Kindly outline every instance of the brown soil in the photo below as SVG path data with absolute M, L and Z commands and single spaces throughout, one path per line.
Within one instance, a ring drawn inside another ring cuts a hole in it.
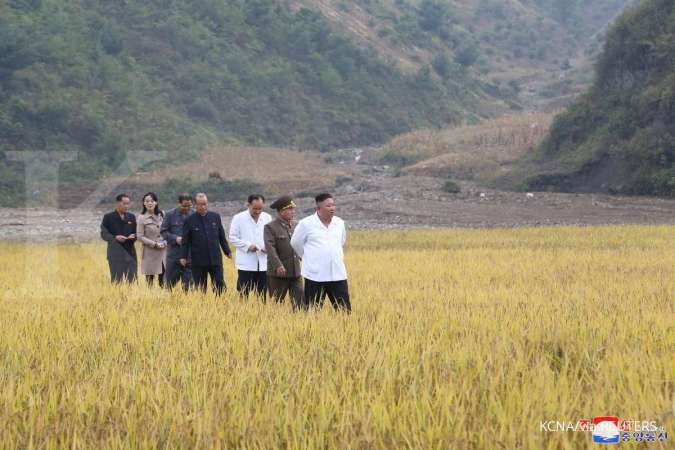
M 312 180 L 311 192 L 325 190 L 333 191 L 338 204 L 338 213 L 352 229 L 424 228 L 435 227 L 517 227 L 640 224 L 647 225 L 668 224 L 675 225 L 675 199 L 538 192 L 531 193 L 507 192 L 486 189 L 468 182 L 459 182 L 463 192 L 449 195 L 441 190 L 445 179 L 426 176 L 406 174 L 398 176 L 395 170 L 388 167 L 361 163 L 369 159 L 364 154 L 368 149 L 341 150 L 330 155 L 331 164 L 321 163 L 316 154 L 309 155 L 310 161 L 297 160 L 292 167 L 270 168 L 275 174 L 259 177 L 273 186 L 276 192 L 300 192 L 304 190 L 298 180 L 309 180 L 302 175 L 308 169 L 316 170 Z M 1 239 L 38 241 L 57 240 L 76 241 L 96 239 L 103 210 L 87 208 L 65 210 L 47 209 L 4 208 L 0 210 L 0 227 L 3 231 Z M 213 203 L 212 210 L 222 213 L 226 227 L 232 215 L 244 208 L 244 200 L 237 202 Z M 311 197 L 296 198 L 299 219 L 313 212 L 313 201 Z M 315 175 L 325 175 L 325 184 Z M 337 173 L 344 175 L 337 179 L 339 185 L 335 186 Z M 257 164 L 254 158 L 250 163 Z

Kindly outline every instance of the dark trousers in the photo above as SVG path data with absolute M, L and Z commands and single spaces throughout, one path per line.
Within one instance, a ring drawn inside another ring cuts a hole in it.
M 236 287 L 238 292 L 244 297 L 248 297 L 251 291 L 254 289 L 258 296 L 264 300 L 266 299 L 267 279 L 267 275 L 265 271 L 252 271 L 238 270 L 238 277 Z
M 131 283 L 137 280 L 137 262 L 135 258 L 130 260 L 108 260 L 112 283 L 120 283 L 124 281 Z
M 154 283 L 155 275 L 146 275 L 146 283 L 151 287 Z M 158 281 L 158 283 L 160 288 L 164 286 L 164 272 L 162 273 L 157 275 Z
M 307 309 L 303 296 L 303 286 L 301 277 L 291 278 L 282 278 L 268 275 L 267 279 L 267 283 L 270 297 L 279 303 L 283 303 L 288 292 L 290 296 L 292 303 L 294 309 L 300 308 Z
M 180 263 L 178 258 L 167 258 L 167 264 L 164 277 L 166 286 L 170 289 L 173 289 L 180 280 L 184 291 L 188 290 L 192 281 L 192 271 L 190 265 L 184 267 Z
M 206 293 L 207 283 L 207 274 L 211 277 L 212 288 L 214 293 L 217 295 L 221 295 L 225 289 L 225 285 L 223 273 L 223 267 L 220 265 L 212 265 L 208 266 L 192 266 L 192 273 L 194 280 L 195 286 L 203 292 Z
M 337 310 L 342 309 L 347 312 L 351 312 L 351 307 L 347 280 L 324 282 L 318 282 L 305 278 L 304 293 L 305 302 L 307 306 L 322 307 L 324 300 L 327 295 L 333 307 Z

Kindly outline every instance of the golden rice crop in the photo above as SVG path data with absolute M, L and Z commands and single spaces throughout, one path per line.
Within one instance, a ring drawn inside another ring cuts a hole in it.
M 507 116 L 485 121 L 475 125 L 466 125 L 439 130 L 416 130 L 396 137 L 376 152 L 381 161 L 399 162 L 406 161 L 404 172 L 412 174 L 452 177 L 458 179 L 492 180 L 510 170 L 510 166 L 539 144 L 547 135 L 554 116 L 553 113 L 530 113 Z
M 0 278 L 0 448 L 21 448 L 434 448 L 573 449 L 593 446 L 588 432 L 542 432 L 541 420 L 569 421 L 601 415 L 658 421 L 673 433 L 673 403 L 675 263 L 675 226 L 365 232 L 351 233 L 346 252 L 354 310 L 350 317 L 329 310 L 293 314 L 289 306 L 239 300 L 233 290 L 235 272 L 230 262 L 226 270 L 229 291 L 223 298 L 145 288 L 109 286 L 104 246 L 98 242 L 66 245 L 0 243 L 3 267 Z

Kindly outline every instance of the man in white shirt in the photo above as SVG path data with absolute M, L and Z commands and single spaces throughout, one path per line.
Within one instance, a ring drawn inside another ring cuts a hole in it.
M 267 285 L 266 281 L 267 261 L 264 239 L 264 226 L 272 220 L 271 216 L 263 211 L 265 199 L 263 195 L 253 194 L 248 197 L 246 210 L 235 215 L 231 222 L 229 236 L 230 242 L 236 247 L 236 255 L 235 264 L 238 271 L 237 290 L 243 297 L 247 297 L 253 289 L 264 300 L 266 296 Z
M 326 295 L 335 309 L 350 312 L 351 308 L 343 250 L 346 239 L 346 231 L 343 219 L 335 216 L 336 206 L 332 194 L 324 193 L 315 197 L 316 207 L 316 213 L 301 220 L 298 224 L 291 238 L 291 244 L 296 253 L 302 258 L 302 267 L 301 272 L 305 282 L 304 288 L 305 304 L 321 307 Z

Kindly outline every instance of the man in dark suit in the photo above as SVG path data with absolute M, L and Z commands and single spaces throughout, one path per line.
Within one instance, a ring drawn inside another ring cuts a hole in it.
M 193 207 L 192 196 L 187 193 L 182 193 L 178 195 L 178 206 L 167 213 L 165 216 L 161 226 L 161 234 L 168 244 L 168 248 L 166 256 L 166 264 L 165 283 L 171 289 L 181 280 L 184 291 L 187 291 L 192 281 L 192 275 L 189 261 L 185 267 L 180 264 L 180 260 L 182 256 L 182 237 L 184 222 L 194 212 Z
M 198 193 L 195 197 L 195 213 L 185 219 L 183 228 L 180 265 L 186 266 L 188 262 L 188 254 L 191 258 L 192 272 L 195 285 L 204 292 L 206 291 L 207 279 L 207 274 L 210 275 L 213 289 L 216 295 L 220 295 L 225 289 L 221 248 L 227 257 L 231 259 L 231 251 L 228 244 L 220 216 L 216 213 L 208 211 L 208 199 L 204 193 Z
M 299 308 L 307 309 L 307 305 L 303 301 L 303 287 L 301 275 L 300 260 L 290 244 L 291 238 L 295 225 L 293 221 L 295 206 L 292 196 L 283 196 L 271 204 L 271 208 L 277 210 L 277 218 L 264 226 L 264 238 L 267 255 L 267 283 L 270 295 L 278 302 L 282 302 L 288 292 L 290 295 L 294 309 Z
M 103 218 L 100 229 L 101 238 L 107 242 L 107 255 L 111 276 L 112 283 L 119 283 L 125 280 L 130 283 L 136 280 L 137 274 L 137 258 L 134 244 L 136 240 L 136 219 L 134 214 L 128 212 L 130 204 L 130 197 L 126 194 L 119 194 L 116 198 L 116 208 L 113 212 L 106 214 Z

